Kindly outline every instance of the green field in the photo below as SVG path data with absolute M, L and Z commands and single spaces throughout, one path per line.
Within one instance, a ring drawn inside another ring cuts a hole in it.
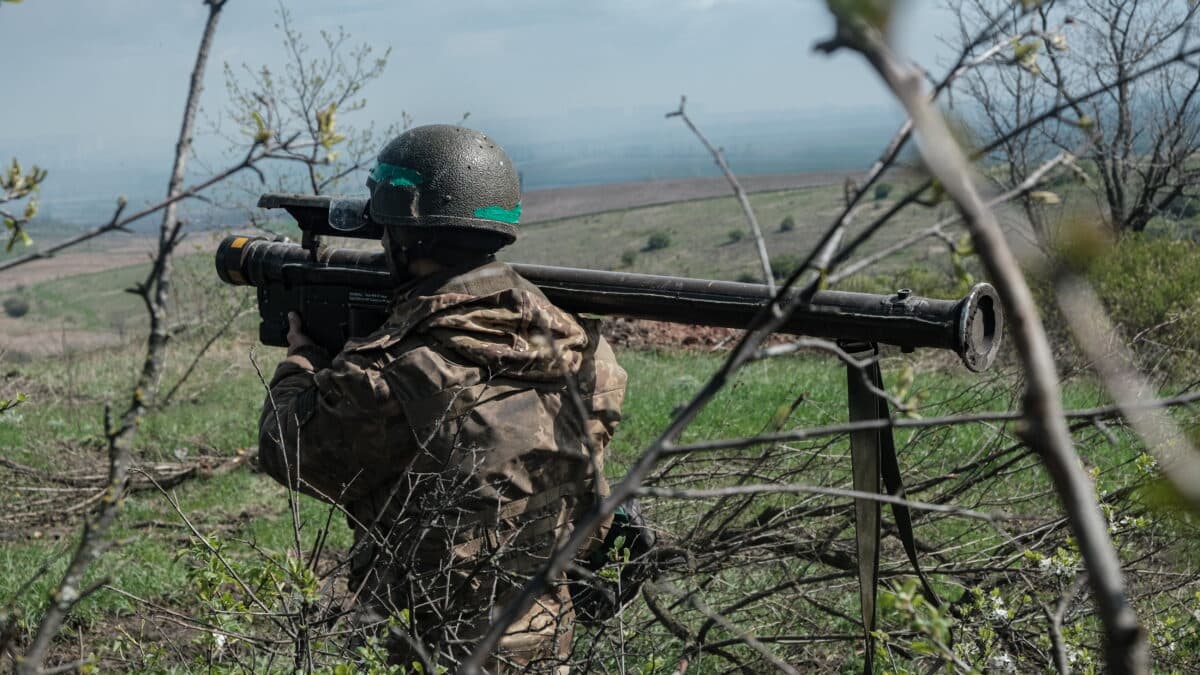
M 534 224 L 524 228 L 520 241 L 505 251 L 505 258 L 512 261 L 733 280 L 746 273 L 761 278 L 760 266 L 746 219 L 736 199 L 732 196 L 618 211 Z M 840 212 L 843 204 L 841 186 L 825 186 L 749 195 L 771 256 L 801 256 L 807 253 Z M 934 211 L 909 209 L 882 230 L 863 252 L 868 253 L 896 240 L 917 227 L 933 225 Z M 848 232 L 850 236 L 893 203 L 888 199 L 868 204 Z M 924 254 L 927 249 L 919 248 L 888 262 L 887 269 L 895 269 Z M 655 232 L 668 234 L 672 244 L 659 250 L 646 250 L 649 239 Z M 780 231 L 780 223 L 790 215 L 796 227 L 788 232 Z M 897 184 L 891 197 L 898 197 L 904 185 Z
M 167 649 L 164 639 L 197 665 L 210 658 L 204 633 L 175 629 L 158 637 L 141 622 L 155 611 L 143 603 L 211 621 L 221 616 L 201 595 L 204 566 L 212 564 L 162 493 L 147 488 L 130 496 L 114 536 L 117 546 L 92 569 L 90 579 L 106 578 L 110 589 L 101 591 L 81 605 L 69 630 L 109 638 L 89 643 L 93 654 L 116 670 L 184 666 Z M 99 439 L 104 405 L 129 384 L 138 349 L 106 351 L 26 364 L 9 384 L 29 393 L 28 403 L 0 418 L 0 456 L 33 468 L 65 474 L 96 472 L 104 467 Z M 250 358 L 269 371 L 281 350 L 254 347 L 250 332 L 243 329 L 212 351 L 172 405 L 149 414 L 137 438 L 137 457 L 148 465 L 212 455 L 216 460 L 253 446 L 263 390 Z M 985 454 L 1011 442 L 1012 429 L 990 425 L 966 425 L 934 431 L 898 432 L 907 480 L 920 488 L 914 498 L 938 500 L 949 493 L 960 506 L 1009 512 L 1014 526 L 1042 521 L 1053 500 L 1033 458 L 1018 460 L 1016 473 L 1000 459 L 967 470 Z M 798 429 L 845 420 L 845 371 L 835 360 L 817 355 L 757 363 L 748 368 L 708 407 L 684 436 L 685 441 L 745 436 L 773 429 Z M 265 560 L 280 569 L 294 544 L 286 491 L 262 475 L 240 470 L 211 479 L 189 481 L 170 491 L 196 528 L 222 545 L 225 556 L 252 571 Z M 825 440 L 721 452 L 673 460 L 651 482 L 661 487 L 702 488 L 754 481 L 848 487 L 849 466 L 844 436 Z M 625 418 L 611 447 L 607 473 L 617 480 L 673 414 L 721 364 L 720 354 L 623 351 L 617 356 L 630 375 Z M 735 513 L 715 501 L 650 500 L 655 524 L 676 537 L 695 529 L 700 574 L 716 583 L 703 592 L 708 603 L 723 604 L 788 577 L 827 574 L 831 568 L 801 556 L 785 562 L 770 548 L 745 548 L 739 561 L 707 560 L 715 545 L 705 523 Z M 14 600 L 27 629 L 75 536 L 73 519 L 50 519 L 12 529 L 9 540 L 0 544 L 0 601 Z M 895 352 L 884 363 L 889 384 L 914 363 L 920 371 L 910 392 L 922 401 L 921 414 L 1007 409 L 1013 404 L 1007 379 L 973 377 L 958 368 L 932 369 Z M 921 540 L 945 552 L 929 558 L 940 592 L 951 598 L 962 596 L 971 577 L 988 589 L 1004 577 L 963 575 L 952 570 L 1004 543 L 995 533 L 980 532 L 976 521 L 936 516 L 919 520 Z M 815 513 L 786 531 L 799 542 L 819 540 L 822 529 L 834 528 L 833 549 L 846 548 L 845 500 L 800 495 L 760 497 L 742 520 L 764 509 L 798 509 Z M 1141 473 L 1130 471 L 1141 453 L 1124 439 L 1115 447 L 1087 431 L 1079 438 L 1104 491 L 1126 489 Z M 673 653 L 686 647 L 647 623 L 642 637 L 626 636 L 624 650 L 655 673 L 653 656 L 665 643 Z M 836 643 L 784 650 L 792 658 L 852 669 L 856 659 L 851 645 Z M 840 581 L 806 596 L 844 617 L 857 614 L 848 572 Z M 308 549 L 331 515 L 326 506 L 303 497 L 299 511 L 304 549 Z M 27 476 L 14 475 L 2 505 L 11 518 L 42 497 Z M 822 624 L 822 631 L 853 636 L 853 624 L 810 607 L 788 620 Z M 1089 407 L 1104 402 L 1094 385 L 1083 379 L 1066 389 L 1068 407 Z M 881 620 L 900 634 L 891 643 L 904 654 L 913 618 L 901 610 L 887 610 Z M 338 517 L 333 519 L 326 551 L 334 559 L 349 546 L 349 534 Z M 1056 548 L 1075 564 L 1060 530 L 1047 541 L 1029 548 L 1052 557 Z M 48 574 L 14 598 L 34 568 L 49 557 L 59 561 Z M 171 383 L 186 364 L 182 356 L 195 344 L 191 338 L 182 345 L 165 382 Z M 1130 545 L 1165 533 L 1164 524 L 1129 534 Z M 889 545 L 884 569 L 904 573 L 903 558 Z M 1018 556 L 1006 564 L 1026 575 L 1035 574 L 1038 566 Z M 1083 646 L 1095 639 L 1091 622 L 1080 619 L 1078 641 Z M 1029 595 L 1029 587 L 998 584 L 1007 597 Z M 634 605 L 626 620 L 647 622 L 644 607 Z M 774 612 L 769 603 L 751 613 L 757 623 Z M 249 619 L 237 624 L 242 630 L 269 630 Z M 719 661 L 705 661 L 699 672 L 719 672 Z M 1058 587 L 1052 577 L 1041 591 L 1048 594 Z

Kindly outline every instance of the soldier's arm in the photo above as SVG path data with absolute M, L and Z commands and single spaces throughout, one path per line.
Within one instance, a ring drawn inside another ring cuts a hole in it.
M 286 486 L 329 501 L 342 502 L 351 501 L 367 493 L 389 475 L 381 475 L 381 467 L 395 466 L 394 455 L 397 432 L 406 428 L 402 411 L 391 398 L 384 382 L 370 362 L 359 355 L 342 354 L 332 361 L 320 347 L 310 344 L 292 348 L 288 357 L 278 366 L 271 381 L 260 419 L 259 462 L 265 472 Z

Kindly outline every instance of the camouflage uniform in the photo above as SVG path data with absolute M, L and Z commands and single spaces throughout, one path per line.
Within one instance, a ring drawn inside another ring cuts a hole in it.
M 619 420 L 626 376 L 593 322 L 578 319 L 552 305 L 539 290 L 504 264 L 492 261 L 469 270 L 452 270 L 420 280 L 399 294 L 386 325 L 367 338 L 351 341 L 332 362 L 317 346 L 302 347 L 277 367 L 260 423 L 260 463 L 270 475 L 309 494 L 345 506 L 357 537 L 350 587 L 365 607 L 397 617 L 407 628 L 392 647 L 396 661 L 408 663 L 413 654 L 406 645 L 421 644 L 445 664 L 463 657 L 486 628 L 491 610 L 505 604 L 593 502 L 595 494 L 608 494 L 602 466 L 604 451 Z M 490 668 L 553 672 L 569 652 L 573 619 L 566 587 L 562 583 L 510 627 Z

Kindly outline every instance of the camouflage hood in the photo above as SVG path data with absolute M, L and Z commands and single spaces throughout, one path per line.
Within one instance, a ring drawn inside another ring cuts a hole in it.
M 508 265 L 494 261 L 468 270 L 453 270 L 421 280 L 395 306 L 389 323 L 405 334 L 420 333 L 472 364 L 485 368 L 497 376 L 514 376 L 523 379 L 550 380 L 577 373 L 588 345 L 588 335 L 574 317 L 550 303 L 536 286 L 522 278 Z

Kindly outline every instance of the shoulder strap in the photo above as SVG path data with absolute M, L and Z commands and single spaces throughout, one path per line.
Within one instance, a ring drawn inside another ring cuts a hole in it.
M 875 627 L 880 535 L 880 502 L 872 499 L 855 499 L 856 549 L 865 645 L 864 673 L 874 673 L 874 631 Z M 889 495 L 904 498 L 905 492 L 900 473 L 892 426 L 858 431 L 850 433 L 853 487 L 858 492 L 879 493 L 881 477 Z M 869 359 L 871 363 L 861 370 L 847 363 L 847 387 L 850 421 L 890 420 L 889 402 L 871 389 L 882 390 L 883 383 L 876 344 L 855 343 L 842 345 L 847 352 L 859 359 Z M 892 511 L 898 534 L 910 562 L 922 585 L 924 597 L 935 606 L 941 606 L 940 601 L 919 564 L 910 510 L 903 504 L 892 504 Z

